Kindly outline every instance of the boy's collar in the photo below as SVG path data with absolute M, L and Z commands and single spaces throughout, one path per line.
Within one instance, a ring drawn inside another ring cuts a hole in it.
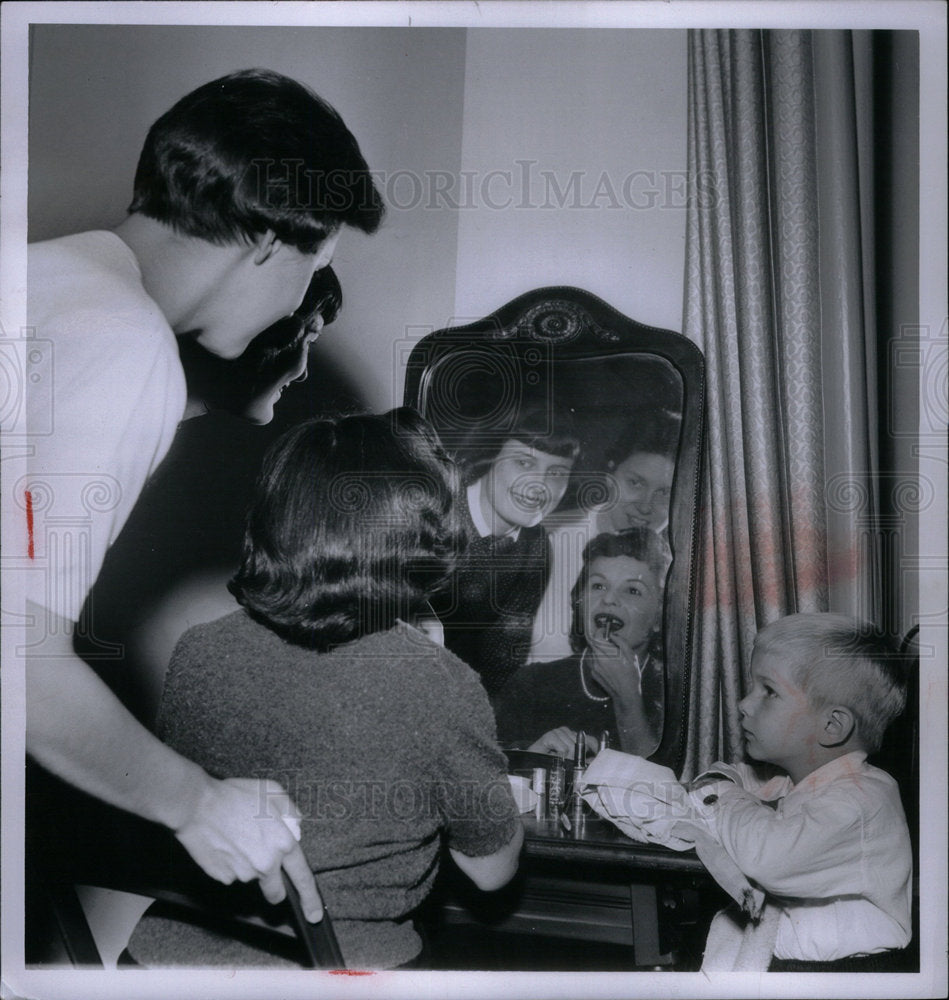
M 813 789 L 830 782 L 838 777 L 855 772 L 862 769 L 867 757 L 866 751 L 860 750 L 854 750 L 846 753 L 827 762 L 808 774 L 796 784 L 792 786 L 792 790 L 802 790 Z

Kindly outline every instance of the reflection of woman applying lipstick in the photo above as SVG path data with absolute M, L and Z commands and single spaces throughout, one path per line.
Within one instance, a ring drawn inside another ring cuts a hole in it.
M 620 750 L 646 757 L 656 749 L 662 733 L 663 685 L 660 633 L 663 585 L 667 561 L 662 539 L 649 529 L 636 528 L 618 534 L 600 534 L 586 548 L 583 568 L 572 594 L 574 615 L 571 639 L 574 655 L 552 663 L 532 664 L 521 669 L 507 686 L 497 707 L 499 739 L 543 752 L 572 752 L 577 730 L 586 731 L 592 749 L 598 749 L 592 736 L 606 729 L 617 736 Z
M 679 416 L 663 410 L 652 409 L 634 413 L 603 457 L 607 472 L 602 484 L 594 477 L 580 491 L 586 493 L 591 506 L 556 513 L 544 524 L 550 536 L 553 554 L 550 580 L 535 621 L 529 661 L 551 661 L 565 656 L 570 648 L 568 637 L 572 612 L 568 598 L 581 569 L 580 556 L 586 544 L 599 533 L 624 531 L 633 528 L 649 528 L 668 541 L 668 524 L 680 425 Z

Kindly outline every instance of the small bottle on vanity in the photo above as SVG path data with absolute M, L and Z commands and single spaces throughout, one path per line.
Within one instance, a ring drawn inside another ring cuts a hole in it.
M 565 768 L 562 754 L 554 753 L 548 773 L 547 802 L 547 814 L 549 818 L 557 820 L 564 803 L 565 785 Z
M 570 805 L 571 818 L 575 826 L 584 818 L 584 803 L 582 797 L 582 792 L 586 767 L 586 734 L 581 730 L 577 735 L 574 751 L 574 756 L 572 790 Z

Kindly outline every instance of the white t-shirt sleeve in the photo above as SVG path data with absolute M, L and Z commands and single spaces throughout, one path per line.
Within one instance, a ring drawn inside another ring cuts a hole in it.
M 49 341 L 51 392 L 38 402 L 50 409 L 34 416 L 27 480 L 18 484 L 24 495 L 16 499 L 29 514 L 32 525 L 32 551 L 23 562 L 25 596 L 66 620 L 77 621 L 82 605 L 101 568 L 108 548 L 116 540 L 147 480 L 168 451 L 185 403 L 185 385 L 174 336 L 156 305 L 145 293 L 129 250 L 110 233 L 88 234 L 94 254 L 52 254 L 30 269 L 31 301 L 36 303 L 35 337 Z M 48 290 L 49 302 L 38 298 L 40 287 Z M 63 271 L 73 278 L 63 293 Z

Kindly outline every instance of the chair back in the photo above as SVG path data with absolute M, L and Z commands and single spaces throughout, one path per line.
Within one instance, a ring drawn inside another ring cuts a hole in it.
M 297 890 L 285 874 L 286 899 L 280 904 L 267 904 L 256 883 L 224 885 L 206 875 L 167 829 L 107 806 L 50 779 L 44 772 L 38 782 L 44 789 L 28 794 L 26 855 L 27 933 L 27 963 L 100 967 L 104 964 L 76 890 L 79 885 L 131 893 L 159 901 L 164 911 L 297 962 L 304 968 L 346 968 L 328 912 L 317 925 L 305 919 Z

